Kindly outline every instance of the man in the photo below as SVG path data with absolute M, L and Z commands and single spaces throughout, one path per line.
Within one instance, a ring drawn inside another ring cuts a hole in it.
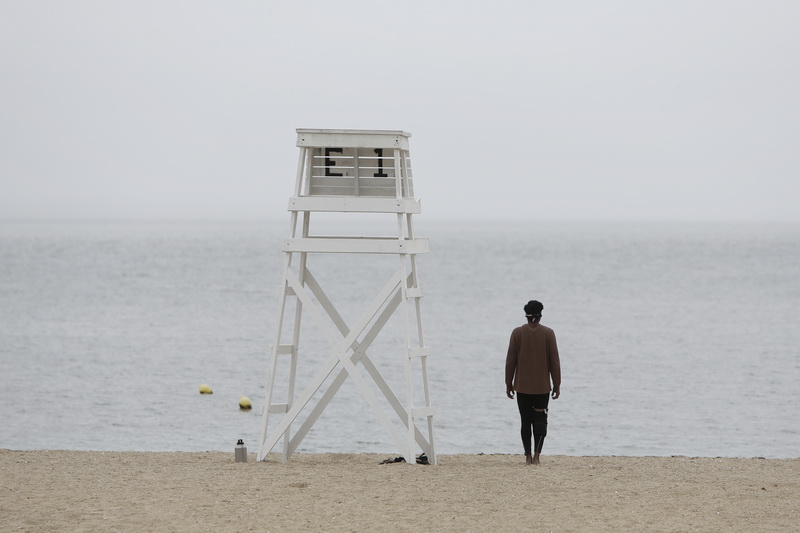
M 523 307 L 527 320 L 527 324 L 516 328 L 512 331 L 507 354 L 505 374 L 507 397 L 514 400 L 515 391 L 521 420 L 521 436 L 526 457 L 526 464 L 540 464 L 540 456 L 547 431 L 547 411 L 551 390 L 553 399 L 557 399 L 560 395 L 561 374 L 559 357 L 555 334 L 552 329 L 540 324 L 543 306 L 539 301 L 531 300 Z M 532 448 L 531 439 L 532 428 L 534 444 Z

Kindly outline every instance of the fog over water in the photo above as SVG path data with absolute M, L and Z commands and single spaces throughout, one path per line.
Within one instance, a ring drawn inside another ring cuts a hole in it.
M 257 219 L 284 215 L 296 166 L 295 128 L 348 128 L 403 130 L 413 133 L 411 148 L 418 190 L 429 218 L 443 219 L 735 221 L 798 220 L 800 146 L 800 69 L 800 3 L 779 1 L 681 0 L 668 2 L 588 1 L 409 1 L 402 4 L 367 2 L 216 2 L 135 0 L 34 1 L 0 3 L 0 219 Z

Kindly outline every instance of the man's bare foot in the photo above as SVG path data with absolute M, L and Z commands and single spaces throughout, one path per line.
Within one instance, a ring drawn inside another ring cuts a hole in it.
M 531 455 L 526 455 L 526 464 L 533 464 L 533 460 Z
M 535 453 L 532 459 L 530 464 L 539 465 L 540 463 L 540 455 L 539 453 Z

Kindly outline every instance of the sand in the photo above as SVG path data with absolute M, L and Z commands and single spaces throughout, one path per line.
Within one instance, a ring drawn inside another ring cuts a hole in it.
M 379 464 L 387 455 L 361 454 L 295 454 L 286 465 L 275 455 L 259 463 L 251 453 L 249 463 L 236 463 L 232 453 L 163 453 L 0 450 L 0 531 L 150 531 L 154 532 L 327 531 L 592 531 L 796 531 L 800 526 L 800 459 L 782 460 L 718 458 L 590 457 L 544 456 L 541 466 L 526 466 L 521 455 L 439 455 L 439 465 Z

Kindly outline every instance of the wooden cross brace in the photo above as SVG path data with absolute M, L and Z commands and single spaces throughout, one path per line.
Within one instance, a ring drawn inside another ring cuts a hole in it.
M 258 460 L 263 460 L 284 434 L 288 435 L 289 427 L 338 365 L 342 366 L 333 381 L 289 443 L 284 452 L 284 462 L 294 452 L 301 441 L 322 413 L 349 375 L 357 387 L 400 450 L 407 450 L 409 457 L 413 457 L 413 450 L 409 449 L 410 443 L 396 430 L 355 365 L 361 363 L 407 429 L 413 425 L 415 439 L 423 450 L 430 450 L 430 444 L 415 425 L 409 411 L 402 404 L 365 352 L 402 301 L 402 283 L 408 283 L 412 276 L 404 281 L 402 269 L 398 270 L 389 280 L 351 330 L 308 269 L 304 269 L 305 287 L 291 268 L 286 269 L 286 282 L 309 313 L 335 352 L 293 404 L 273 432 L 262 437 Z M 341 338 L 331 329 L 324 315 L 323 310 L 339 331 Z M 267 411 L 263 428 L 266 433 L 269 415 Z M 313 301 L 312 294 L 322 306 L 322 311 Z M 361 342 L 357 338 L 367 330 Z M 352 350 L 352 356 L 347 355 Z

